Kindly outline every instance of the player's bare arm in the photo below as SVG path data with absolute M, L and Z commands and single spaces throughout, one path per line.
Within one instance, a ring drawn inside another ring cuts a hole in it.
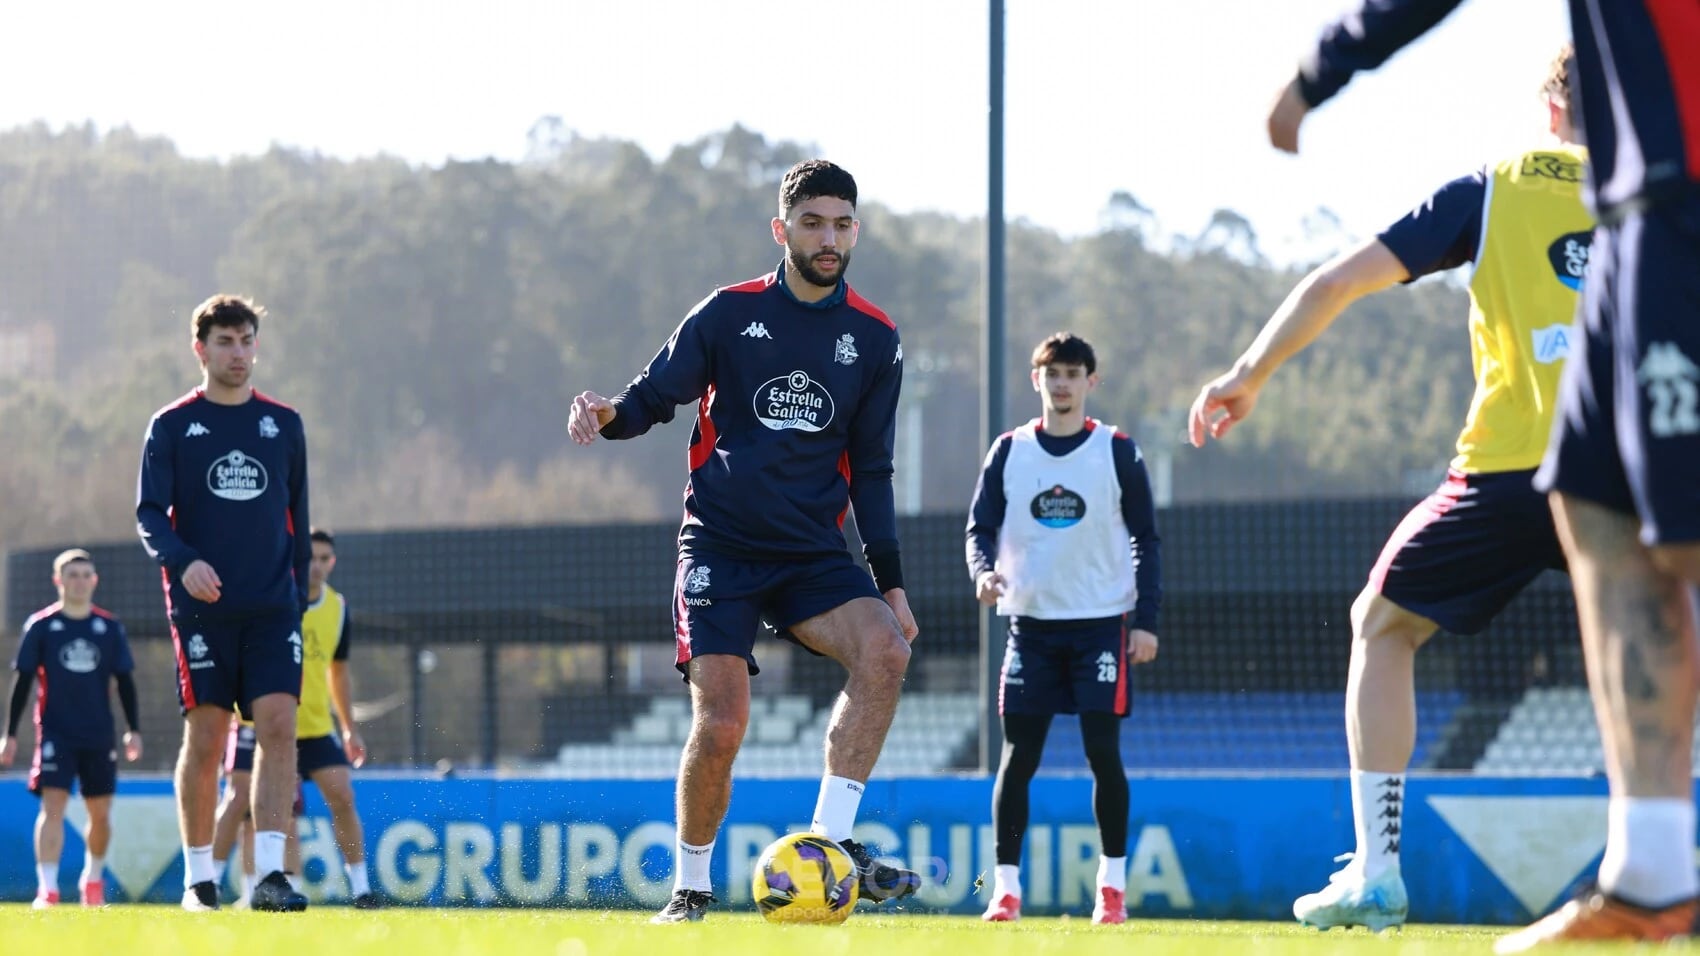
M 1252 414 L 1262 388 L 1279 367 L 1321 335 L 1344 310 L 1359 299 L 1410 278 L 1404 265 L 1379 239 L 1371 239 L 1315 269 L 1293 289 L 1231 369 L 1202 386 L 1190 409 L 1188 431 L 1191 444 L 1202 448 L 1207 436 L 1220 439 L 1235 425 Z
M 976 598 L 981 605 L 988 607 L 995 607 L 998 600 L 1005 592 L 1007 581 L 1002 575 L 994 570 L 990 570 L 981 573 L 976 582 Z

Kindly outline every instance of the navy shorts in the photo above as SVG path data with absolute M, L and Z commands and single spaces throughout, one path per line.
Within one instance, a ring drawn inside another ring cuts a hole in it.
M 1537 484 L 1640 518 L 1643 544 L 1700 542 L 1700 200 L 1634 213 L 1619 223 L 1597 228 L 1579 319 L 1580 329 L 1562 378 L 1558 416 Z
M 316 771 L 338 766 L 351 766 L 340 743 L 333 734 L 315 737 L 298 739 L 296 743 L 298 776 L 303 780 L 310 780 L 312 774 Z
M 116 792 L 117 768 L 117 751 L 113 744 L 95 747 L 67 745 L 49 735 L 38 740 L 28 781 L 29 791 L 39 795 L 44 787 L 73 791 L 75 782 L 80 784 L 84 799 L 109 796 Z
M 252 773 L 256 741 L 255 727 L 248 724 L 233 723 L 227 747 L 225 769 L 226 773 L 241 772 Z
M 687 662 L 705 654 L 729 654 L 745 659 L 751 676 L 760 672 L 753 651 L 757 634 L 764 622 L 783 638 L 800 644 L 788 630 L 791 626 L 863 597 L 881 598 L 868 572 L 855 564 L 848 553 L 823 558 L 788 561 L 749 561 L 700 552 L 681 554 L 677 569 L 673 610 L 676 642 L 676 665 L 688 682 Z
M 1531 470 L 1467 475 L 1454 470 L 1440 487 L 1410 511 L 1390 537 L 1370 573 L 1370 587 L 1399 607 L 1429 619 L 1453 634 L 1473 634 L 1482 630 L 1517 594 L 1545 570 L 1565 570 L 1566 564 L 1547 499 L 1533 487 Z
M 1073 621 L 1047 621 L 1018 617 L 1010 620 L 999 690 L 999 714 L 1069 714 L 1085 712 L 1103 712 L 1126 716 L 1130 711 L 1125 624 L 1121 617 Z
M 229 710 L 239 707 L 244 714 L 252 714 L 252 701 L 272 693 L 285 693 L 298 699 L 302 682 L 301 620 L 299 613 L 279 612 L 269 615 L 233 621 L 199 621 L 190 617 L 172 622 L 180 705 L 185 714 L 196 706 L 210 705 Z

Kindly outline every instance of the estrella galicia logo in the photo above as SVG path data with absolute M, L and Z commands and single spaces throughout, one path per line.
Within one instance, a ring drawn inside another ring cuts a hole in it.
M 1033 518 L 1046 527 L 1061 529 L 1073 526 L 1082 520 L 1086 512 L 1086 503 L 1080 495 L 1059 485 L 1042 492 L 1032 500 L 1030 510 Z
M 259 497 L 266 491 L 268 484 L 267 472 L 259 460 L 246 456 L 241 450 L 233 450 L 212 462 L 207 475 L 208 489 L 216 496 L 231 501 L 247 501 Z
M 1572 290 L 1579 290 L 1586 275 L 1590 257 L 1592 235 L 1591 231 L 1567 233 L 1561 236 L 1548 247 L 1549 260 L 1559 281 Z
M 807 432 L 821 432 L 831 423 L 836 407 L 830 393 L 822 384 L 812 381 L 804 371 L 797 370 L 788 375 L 774 378 L 759 387 L 753 399 L 754 412 L 763 425 L 774 430 L 796 429 Z

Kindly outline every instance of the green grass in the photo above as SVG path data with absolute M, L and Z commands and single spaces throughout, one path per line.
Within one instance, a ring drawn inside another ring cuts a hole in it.
M 1095 927 L 1083 918 L 1030 918 L 1015 924 L 985 924 L 975 918 L 880 914 L 865 907 L 842 927 L 774 927 L 747 913 L 718 913 L 699 924 L 650 927 L 646 911 L 393 909 L 372 913 L 337 907 L 316 908 L 298 916 L 229 911 L 198 915 L 163 906 L 117 906 L 87 912 L 72 905 L 38 913 L 21 904 L 0 905 L 0 951 L 41 956 L 124 956 L 217 954 L 221 956 L 316 956 L 366 954 L 390 956 L 453 956 L 541 954 L 545 956 L 711 956 L 773 953 L 800 956 L 909 956 L 916 953 L 969 953 L 979 956 L 1211 956 L 1218 954 L 1325 956 L 1359 954 L 1429 956 L 1490 953 L 1492 940 L 1508 930 L 1498 927 L 1414 926 L 1377 935 L 1361 930 L 1320 933 L 1294 924 L 1192 920 L 1141 920 L 1117 927 Z M 1626 945 L 1589 951 L 1635 951 Z

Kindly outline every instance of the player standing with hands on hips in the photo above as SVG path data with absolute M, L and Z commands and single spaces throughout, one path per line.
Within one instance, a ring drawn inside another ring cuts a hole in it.
M 867 848 L 850 839 L 861 797 L 893 719 L 917 628 L 903 588 L 892 481 L 895 427 L 903 354 L 895 323 L 843 280 L 859 230 L 856 182 L 846 170 L 825 160 L 796 163 L 783 177 L 770 233 L 785 255 L 774 272 L 713 292 L 690 312 L 640 376 L 613 400 L 585 391 L 573 400 L 568 431 L 576 443 L 634 438 L 673 418 L 678 405 L 696 405 L 673 607 L 678 667 L 691 687 L 692 719 L 676 790 L 678 825 L 674 895 L 653 922 L 699 921 L 713 901 L 708 864 L 729 803 L 732 766 L 748 724 L 755 638 L 763 622 L 809 651 L 838 660 L 849 673 L 825 736 L 825 769 L 811 829 L 843 845 L 859 868 L 862 896 L 880 902 L 909 895 L 920 885 L 916 873 L 877 862 Z M 852 561 L 840 523 L 853 504 L 871 576 Z
M 1161 595 L 1160 547 L 1149 480 L 1139 450 L 1129 436 L 1086 416 L 1086 399 L 1099 382 L 1093 347 L 1072 333 L 1059 332 L 1039 343 L 1032 355 L 1032 382 L 1042 401 L 1042 416 L 1000 437 L 988 454 L 975 490 L 967 532 L 967 560 L 979 601 L 1011 619 L 998 695 L 1004 741 L 993 797 L 997 865 L 991 903 L 982 919 L 999 922 L 1019 920 L 1022 891 L 1019 866 L 1029 815 L 1029 785 L 1038 768 L 1054 714 L 1078 713 L 1083 745 L 1094 780 L 1094 811 L 1102 841 L 1093 923 L 1124 923 L 1129 791 L 1120 752 L 1120 725 L 1131 709 L 1127 667 L 1154 661 L 1158 652 L 1157 622 Z

